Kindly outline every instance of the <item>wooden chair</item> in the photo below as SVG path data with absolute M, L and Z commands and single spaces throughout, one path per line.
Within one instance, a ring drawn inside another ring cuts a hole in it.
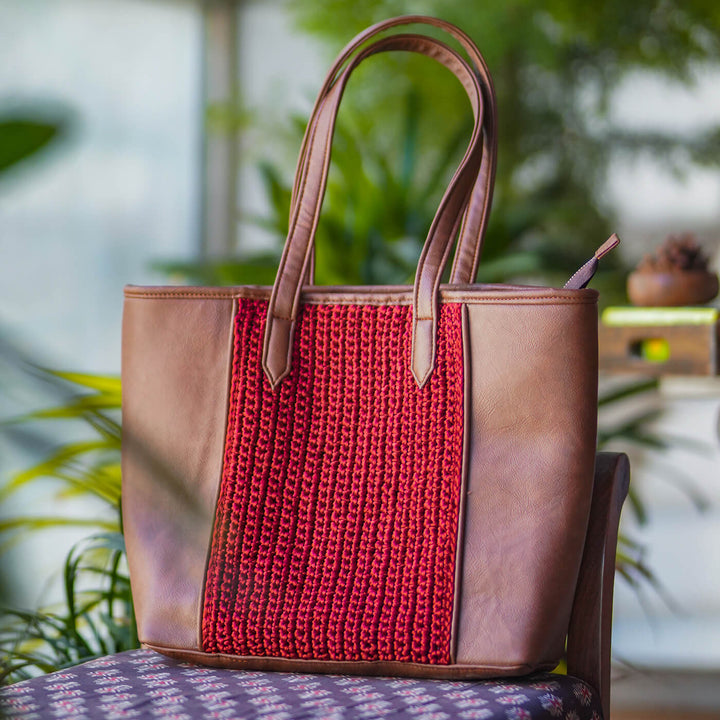
M 262 720 L 369 718 L 404 718 L 416 720 L 443 720 L 450 718 L 519 720 L 540 718 L 609 719 L 611 618 L 618 524 L 629 481 L 629 464 L 625 454 L 598 453 L 589 527 L 567 640 L 567 674 L 539 673 L 526 677 L 479 681 L 453 681 L 388 678 L 348 677 L 230 670 L 191 666 L 146 650 L 128 651 L 10 686 L 0 691 L 0 717 L 19 718 L 67 717 L 91 720 L 98 718 L 171 718 L 186 720 L 197 718 L 258 718 Z
M 610 692 L 611 627 L 616 550 L 621 509 L 628 492 L 630 477 L 629 461 L 625 454 L 613 453 L 598 453 L 596 460 L 595 478 L 588 533 L 572 613 L 567 642 L 567 674 L 580 678 L 596 689 L 600 696 L 605 720 L 609 719 Z

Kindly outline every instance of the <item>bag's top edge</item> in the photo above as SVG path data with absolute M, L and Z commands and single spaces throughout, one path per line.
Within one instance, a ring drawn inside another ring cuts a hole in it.
M 453 302 L 475 304 L 516 302 L 521 303 L 597 303 L 598 292 L 592 289 L 564 289 L 545 287 L 513 285 L 457 285 L 440 285 L 440 298 L 442 302 Z M 311 304 L 348 304 L 405 305 L 412 304 L 413 286 L 308 286 L 302 291 L 301 302 Z M 269 300 L 272 290 L 269 286 L 204 287 L 200 286 L 136 286 L 128 285 L 124 292 L 126 298 L 147 299 L 221 299 L 232 300 L 241 298 Z

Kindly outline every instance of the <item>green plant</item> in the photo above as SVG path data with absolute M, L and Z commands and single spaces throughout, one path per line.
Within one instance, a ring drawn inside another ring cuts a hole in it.
M 417 95 L 409 90 L 402 107 L 401 126 L 394 134 L 402 140 L 402 159 L 388 156 L 345 115 L 341 115 L 336 128 L 333 150 L 333 167 L 328 182 L 321 220 L 315 236 L 316 255 L 315 278 L 319 284 L 376 284 L 411 283 L 427 229 L 466 139 L 466 128 L 460 128 L 447 142 L 442 152 L 435 154 L 430 171 L 422 174 L 415 171 L 427 164 L 418 134 Z M 195 262 L 161 262 L 157 267 L 194 283 L 207 284 L 272 284 L 288 229 L 288 215 L 292 186 L 289 178 L 278 165 L 268 160 L 261 160 L 257 168 L 269 205 L 269 212 L 263 215 L 246 215 L 241 218 L 246 224 L 260 227 L 275 239 L 274 248 L 271 252 Z M 554 251 L 519 249 L 508 254 L 488 253 L 479 267 L 478 279 L 482 282 L 502 282 L 510 278 L 529 277 L 562 284 L 587 258 L 578 253 L 569 261 L 577 263 L 573 267 L 566 261 L 558 263 Z M 297 117 L 292 120 L 298 147 L 303 123 Z
M 355 130 L 347 117 L 341 117 L 336 131 L 333 153 L 334 167 L 329 179 L 321 222 L 316 233 L 316 279 L 322 284 L 367 284 L 411 282 L 424 238 L 445 183 L 456 161 L 457 152 L 465 139 L 464 129 L 451 139 L 446 153 L 441 154 L 424 184 L 415 181 L 415 170 L 421 162 L 422 150 L 419 145 L 416 95 L 409 93 L 405 100 L 401 127 L 396 134 L 403 144 L 403 161 L 394 164 Z M 288 213 L 292 188 L 289 177 L 273 162 L 263 159 L 257 166 L 270 206 L 270 214 L 243 216 L 244 221 L 270 232 L 276 241 L 272 252 L 242 258 L 196 263 L 167 263 L 160 265 L 165 270 L 182 273 L 192 281 L 212 284 L 273 283 L 279 255 L 288 230 Z M 294 136 L 298 147 L 303 126 L 301 118 L 293 119 Z
M 94 534 L 72 548 L 66 559 L 63 571 L 64 605 L 31 610 L 6 609 L 0 632 L 0 644 L 5 652 L 0 666 L 0 683 L 15 682 L 42 673 L 51 672 L 115 652 L 138 647 L 129 582 L 126 572 L 122 569 L 125 549 L 121 532 Z
M 418 12 L 440 16 L 461 26 L 478 42 L 494 75 L 499 107 L 499 160 L 494 202 L 479 272 L 480 281 L 527 281 L 561 285 L 607 236 L 614 223 L 612 210 L 604 200 L 604 188 L 611 159 L 647 153 L 679 172 L 698 162 L 717 165 L 720 160 L 720 129 L 716 127 L 690 135 L 619 129 L 608 121 L 611 93 L 628 74 L 642 70 L 690 85 L 695 65 L 720 61 L 719 37 L 706 29 L 716 25 L 720 11 L 701 0 L 604 4 L 589 10 L 582 3 L 560 0 L 536 5 L 519 0 L 489 0 L 479 7 L 428 0 L 420 6 L 408 0 L 372 0 L 359 6 L 328 0 L 288 0 L 285 5 L 301 30 L 319 40 L 332 55 L 357 31 L 390 16 Z M 398 53 L 376 57 L 356 71 L 340 111 L 327 194 L 317 235 L 317 280 L 321 283 L 408 283 L 433 212 L 469 136 L 470 115 L 462 88 L 427 58 Z M 283 145 L 280 162 L 248 150 L 266 190 L 270 212 L 240 219 L 270 232 L 277 242 L 270 254 L 171 266 L 193 282 L 234 284 L 246 282 L 271 283 L 286 233 L 292 162 L 306 119 L 293 117 L 288 125 L 271 128 L 274 146 Z M 606 304 L 624 300 L 625 271 L 617 254 L 605 259 L 594 282 Z M 269 133 L 266 126 L 249 132 Z
M 453 21 L 471 35 L 482 51 L 495 78 L 499 119 L 499 159 L 494 208 L 488 233 L 485 261 L 517 252 L 537 252 L 542 271 L 572 270 L 609 232 L 613 213 L 602 197 L 610 160 L 621 155 L 650 153 L 678 171 L 697 163 L 717 165 L 720 160 L 720 127 L 685 135 L 613 127 L 608 114 L 614 89 L 630 73 L 642 71 L 690 85 L 697 64 L 717 64 L 720 60 L 720 37 L 714 30 L 720 20 L 720 8 L 700 0 L 642 0 L 629 4 L 614 0 L 592 6 L 570 0 L 530 3 L 523 0 L 486 0 L 480 5 L 426 0 L 420 4 L 410 0 L 371 0 L 360 5 L 327 0 L 288 0 L 288 8 L 300 28 L 322 41 L 332 55 L 356 32 L 389 16 L 420 12 Z M 363 75 L 345 103 L 360 132 L 374 138 L 373 144 L 393 163 L 405 152 L 393 131 L 401 108 L 395 98 L 403 98 L 409 86 L 418 90 L 417 106 L 422 125 L 418 133 L 430 153 L 442 151 L 444 143 L 468 123 L 462 91 L 429 63 L 403 55 L 392 62 L 403 65 L 403 73 L 387 72 L 383 66 L 372 68 L 366 77 L 383 82 L 363 82 Z
M 33 610 L 6 609 L 0 628 L 0 645 L 4 653 L 0 668 L 0 681 L 11 682 L 42 672 L 60 669 L 92 658 L 138 646 L 121 524 L 120 501 L 120 426 L 118 416 L 120 405 L 120 382 L 118 378 L 51 371 L 32 367 L 33 374 L 51 394 L 61 398 L 59 404 L 4 422 L 5 432 L 27 426 L 37 435 L 47 423 L 79 426 L 86 437 L 81 440 L 62 443 L 38 462 L 9 479 L 0 493 L 0 500 L 49 479 L 56 487 L 55 497 L 59 500 L 82 498 L 96 500 L 96 516 L 74 516 L 68 513 L 16 516 L 0 521 L 0 533 L 5 545 L 17 541 L 27 533 L 54 527 L 76 526 L 96 531 L 71 548 L 65 560 L 62 575 L 63 601 L 57 605 Z
M 660 384 L 658 378 L 641 378 L 632 380 L 626 379 L 603 388 L 599 396 L 598 448 L 620 450 L 632 453 L 637 450 L 663 454 L 672 448 L 681 447 L 702 454 L 710 449 L 704 444 L 684 435 L 677 435 L 652 430 L 652 423 L 662 415 L 662 409 L 656 401 Z M 672 610 L 678 610 L 677 604 L 657 579 L 646 559 L 647 547 L 627 532 L 621 532 L 618 543 L 616 571 L 633 589 L 641 603 L 645 603 L 646 591 L 650 590 Z M 709 500 L 697 487 L 693 480 L 687 477 L 676 467 L 667 465 L 665 479 L 683 493 L 699 513 L 709 508 Z M 642 526 L 651 521 L 646 500 L 631 482 L 625 511 L 632 513 L 638 525 Z
M 0 117 L 0 173 L 25 161 L 55 141 L 62 131 L 62 126 L 56 122 L 49 122 L 38 119 L 18 116 L 13 113 L 2 113 Z
M 95 533 L 71 549 L 63 568 L 64 605 L 36 610 L 4 609 L 0 623 L 0 682 L 10 682 L 40 672 L 61 668 L 107 652 L 137 645 L 127 573 L 124 566 L 124 548 L 119 515 L 120 481 L 119 455 L 120 429 L 117 416 L 120 402 L 119 379 L 51 372 L 32 366 L 23 354 L 10 344 L 4 333 L 0 338 L 0 386 L 13 385 L 28 367 L 33 377 L 41 383 L 43 393 L 60 398 L 59 405 L 14 419 L 1 418 L 0 428 L 16 447 L 28 447 L 34 452 L 47 445 L 43 424 L 62 422 L 63 426 L 73 423 L 90 431 L 89 439 L 62 444 L 54 448 L 43 460 L 0 484 L 0 503 L 11 495 L 51 478 L 60 486 L 59 497 L 95 497 L 107 510 L 92 518 L 72 516 L 67 514 L 10 516 L 0 520 L 0 553 L 30 533 L 54 527 L 76 526 L 96 529 Z M 71 115 L 66 108 L 35 103 L 23 106 L 7 104 L 0 112 L 0 177 L 25 165 L 66 138 L 72 128 Z M 3 564 L 0 603 L 5 604 L 8 570 Z
M 474 38 L 485 55 L 495 78 L 499 109 L 499 160 L 495 196 L 480 272 L 481 280 L 539 279 L 548 284 L 563 283 L 609 233 L 614 214 L 603 198 L 608 168 L 614 158 L 647 153 L 681 172 L 696 162 L 716 165 L 720 160 L 720 130 L 716 127 L 690 135 L 614 128 L 607 116 L 613 90 L 631 72 L 645 71 L 690 85 L 697 63 L 717 63 L 720 58 L 718 35 L 707 30 L 718 22 L 718 9 L 699 0 L 603 4 L 588 11 L 585 4 L 560 0 L 536 5 L 519 0 L 490 0 L 481 6 L 428 0 L 420 6 L 407 0 L 373 0 L 360 6 L 329 1 L 288 0 L 287 6 L 299 27 L 322 42 L 330 54 L 336 52 L 352 34 L 383 18 L 420 11 L 456 22 Z M 336 169 L 340 174 L 329 192 L 320 229 L 326 223 L 333 242 L 345 253 L 343 230 L 362 248 L 372 247 L 372 234 L 352 224 L 362 183 L 376 183 L 375 201 L 385 208 L 385 213 L 404 217 L 405 236 L 420 242 L 429 220 L 413 223 L 411 194 L 387 192 L 395 187 L 404 191 L 412 178 L 416 198 L 433 209 L 469 133 L 469 114 L 460 85 L 448 81 L 447 73 L 424 58 L 403 55 L 373 58 L 370 69 L 361 66 L 340 111 L 341 131 L 335 150 L 339 157 L 350 133 L 360 151 L 349 165 L 345 156 Z M 595 282 L 607 303 L 623 299 L 624 272 L 618 257 L 607 258 Z M 384 241 L 394 240 L 396 224 L 367 223 L 373 233 L 378 226 Z M 384 183 L 385 175 L 372 172 L 372 167 L 385 167 L 402 182 Z M 320 258 L 337 252 L 319 236 Z M 377 218 L 380 211 L 363 207 L 365 217 Z M 334 228 L 333 216 L 340 218 L 339 230 Z

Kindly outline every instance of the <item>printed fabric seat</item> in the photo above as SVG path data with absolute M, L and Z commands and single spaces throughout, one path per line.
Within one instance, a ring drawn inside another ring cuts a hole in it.
M 555 718 L 562 720 L 609 720 L 610 629 L 617 535 L 620 512 L 629 484 L 629 468 L 626 455 L 600 452 L 597 459 L 589 524 L 567 639 L 567 675 L 551 673 L 500 679 L 459 681 L 308 674 L 223 669 L 195 665 L 175 660 L 148 649 L 125 651 L 0 689 L 0 718 L 39 720 L 47 718 L 71 718 L 75 720 L 119 720 L 123 718 L 185 720 L 219 719 L 234 720 L 326 720 L 382 718 L 416 720 L 482 719 L 499 720 L 529 720 Z
M 564 720 L 600 720 L 602 713 L 599 696 L 586 682 L 567 675 L 543 673 L 516 679 L 465 681 L 338 676 L 218 669 L 182 663 L 149 650 L 135 650 L 109 656 L 5 688 L 0 695 L 0 716 L 10 718 L 72 718 L 76 720 L 119 720 L 123 718 L 188 720 L 243 719 L 272 720 L 324 720 L 389 718 L 406 720 L 493 719 L 522 720 L 540 718 L 560 718 Z

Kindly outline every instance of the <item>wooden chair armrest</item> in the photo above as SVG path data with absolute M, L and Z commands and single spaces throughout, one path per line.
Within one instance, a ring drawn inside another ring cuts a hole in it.
M 587 537 L 576 590 L 568 634 L 567 649 L 568 673 L 587 682 L 599 692 L 605 720 L 609 720 L 611 627 L 615 564 L 620 513 L 628 491 L 630 475 L 628 458 L 625 454 L 602 452 L 596 458 L 594 485 Z

